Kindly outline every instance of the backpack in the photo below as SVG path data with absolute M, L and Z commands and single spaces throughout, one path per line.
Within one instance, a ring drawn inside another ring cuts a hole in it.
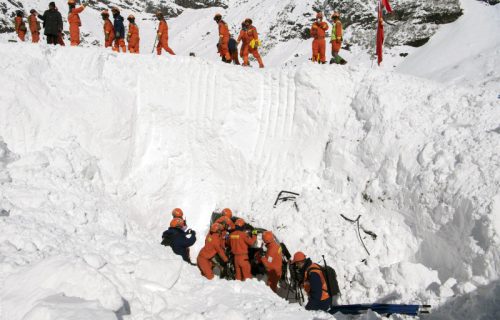
M 162 240 L 161 245 L 168 246 L 170 246 L 172 242 L 172 234 L 165 231 L 162 236 Z
M 340 290 L 337 279 L 336 271 L 331 267 L 327 265 L 321 267 L 318 263 L 319 268 L 310 268 L 308 272 L 308 276 L 309 278 L 309 273 L 313 270 L 320 270 L 322 273 L 326 282 L 327 286 L 328 294 L 332 297 L 341 293 Z

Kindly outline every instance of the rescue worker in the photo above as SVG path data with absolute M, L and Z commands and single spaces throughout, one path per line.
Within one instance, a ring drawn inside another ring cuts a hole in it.
M 225 253 L 222 242 L 221 234 L 224 228 L 220 223 L 214 223 L 210 228 L 210 232 L 207 236 L 205 240 L 205 246 L 201 250 L 197 258 L 197 264 L 203 276 L 210 280 L 214 278 L 213 268 L 213 264 L 212 259 L 217 255 L 221 258 L 224 263 L 228 263 L 228 258 Z
M 273 235 L 271 231 L 265 231 L 262 235 L 262 239 L 266 246 L 267 250 L 265 256 L 261 258 L 259 257 L 257 259 L 261 261 L 265 268 L 267 273 L 267 280 L 266 284 L 275 292 L 277 292 L 277 286 L 280 279 L 282 275 L 282 249 L 280 245 L 275 240 Z
M 251 270 L 251 266 L 249 261 L 248 250 L 249 246 L 251 246 L 256 242 L 257 238 L 256 236 L 257 232 L 256 230 L 252 230 L 252 236 L 249 236 L 247 232 L 244 229 L 245 225 L 245 221 L 242 219 L 238 219 L 235 223 L 235 230 L 229 236 L 231 253 L 233 254 L 234 258 L 234 264 L 236 276 L 236 280 L 245 281 L 243 280 L 252 278 Z
M 318 62 L 323 64 L 326 63 L 326 57 L 325 53 L 326 49 L 325 34 L 328 29 L 328 24 L 323 21 L 323 12 L 318 12 L 316 16 L 316 20 L 311 27 L 310 32 L 311 35 L 314 39 L 312 45 L 312 50 L 313 54 L 312 59 L 313 62 Z
M 223 62 L 230 63 L 231 63 L 231 56 L 229 50 L 229 40 L 231 37 L 228 26 L 222 19 L 222 15 L 218 13 L 214 16 L 214 20 L 218 25 L 219 38 L 218 45 L 218 51 L 221 57 Z
M 126 48 L 125 41 L 124 42 L 125 35 L 124 18 L 121 16 L 120 11 L 117 7 L 113 7 L 112 12 L 114 20 L 114 24 L 113 24 L 115 35 L 113 50 L 113 51 L 120 52 L 120 48 L 124 53 L 126 52 Z
M 307 258 L 303 252 L 298 251 L 294 255 L 291 263 L 295 265 L 302 274 L 304 279 L 302 284 L 308 296 L 308 302 L 305 307 L 308 310 L 322 310 L 327 311 L 332 304 L 332 298 L 328 293 L 328 289 L 326 280 L 320 267 L 318 264 L 312 262 L 310 258 Z
M 168 34 L 168 25 L 166 21 L 162 12 L 158 12 L 157 11 L 156 16 L 159 21 L 159 24 L 157 32 L 157 42 L 158 40 L 157 49 L 157 55 L 161 55 L 163 49 L 167 52 L 172 55 L 176 55 L 175 54 L 168 44 L 169 35 Z
M 23 19 L 24 16 L 24 12 L 20 10 L 19 9 L 16 13 L 16 16 L 14 20 L 15 27 L 15 31 L 17 34 L 19 39 L 24 42 L 25 41 L 25 37 L 27 30 L 26 25 Z
M 332 48 L 332 58 L 329 64 L 335 63 L 340 64 L 338 63 L 344 64 L 345 60 L 340 57 L 339 53 L 343 39 L 343 31 L 342 24 L 340 20 L 340 12 L 334 12 L 331 17 L 333 21 L 333 27 L 331 35 L 331 41 L 330 41 Z
M 196 242 L 196 231 L 189 229 L 184 231 L 186 227 L 183 219 L 179 218 L 174 218 L 170 223 L 170 228 L 163 233 L 162 238 L 170 237 L 170 245 L 174 253 L 181 256 L 183 260 L 191 264 L 189 252 L 189 248 Z M 191 237 L 187 237 L 187 235 L 191 235 Z
M 31 9 L 30 12 L 30 16 L 28 17 L 29 27 L 31 33 L 32 43 L 38 43 L 40 39 L 40 33 L 41 27 L 39 22 L 38 21 L 37 17 L 37 13 L 35 9 Z
M 242 48 L 243 66 L 249 66 L 248 55 L 252 54 L 258 62 L 260 68 L 265 68 L 261 57 L 258 51 L 258 48 L 260 44 L 260 41 L 258 37 L 258 33 L 256 28 L 251 24 L 253 23 L 251 19 L 247 18 L 244 22 L 245 26 L 245 31 L 246 35 L 242 37 L 243 43 Z
M 104 32 L 105 40 L 104 44 L 105 48 L 112 47 L 115 36 L 115 33 L 113 25 L 109 18 L 109 14 L 108 10 L 104 10 L 101 14 L 104 24 L 103 28 Z
M 81 20 L 79 15 L 85 8 L 85 4 L 76 8 L 76 0 L 68 0 L 69 11 L 68 18 L 68 22 L 70 26 L 69 28 L 70 34 L 70 40 L 71 46 L 78 46 L 80 43 L 80 32 Z
M 135 17 L 132 15 L 128 15 L 130 16 L 126 19 L 129 21 L 129 27 L 127 37 L 127 41 L 128 45 L 129 53 L 133 53 L 138 54 L 139 52 L 139 42 L 140 44 L 139 30 L 135 22 Z
M 62 33 L 63 27 L 63 23 L 62 16 L 59 11 L 58 11 L 54 2 L 49 2 L 49 9 L 45 11 L 43 15 L 37 15 L 43 22 L 44 32 L 44 36 L 45 34 L 47 40 L 47 44 L 54 44 L 52 45 L 60 44 L 59 37 Z
M 248 36 L 246 30 L 247 32 L 247 28 L 244 20 L 241 25 L 241 29 L 239 35 L 237 39 L 237 44 L 239 45 L 241 41 L 242 43 L 242 45 L 240 51 L 240 56 L 243 60 L 243 50 L 244 46 L 248 46 L 249 44 Z

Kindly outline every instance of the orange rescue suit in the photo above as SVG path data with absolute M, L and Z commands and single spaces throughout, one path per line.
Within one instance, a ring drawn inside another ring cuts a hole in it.
M 335 23 L 334 30 L 336 34 L 335 35 L 335 40 L 333 40 L 334 38 L 333 34 L 332 37 L 332 42 L 331 40 L 332 47 L 332 51 L 333 53 L 337 53 L 339 52 L 341 48 L 343 32 L 342 28 L 342 24 L 340 20 L 337 20 Z
M 128 41 L 128 46 L 130 54 L 131 53 L 139 53 L 139 45 L 140 41 L 139 34 L 139 30 L 136 24 L 134 23 L 130 23 L 129 25 L 129 29 L 127 37 Z
M 210 280 L 214 278 L 213 269 L 213 264 L 211 260 L 213 258 L 218 254 L 224 262 L 229 261 L 225 253 L 222 245 L 223 241 L 219 233 L 212 233 L 208 234 L 205 240 L 205 246 L 201 250 L 198 255 L 197 260 L 197 264 L 203 276 Z
M 84 6 L 79 6 L 81 7 L 71 9 L 71 11 L 68 16 L 68 22 L 70 26 L 69 30 L 70 32 L 70 38 L 71 46 L 76 46 L 80 44 L 80 33 L 79 28 L 81 25 L 81 21 L 79 15 L 85 8 Z
M 240 31 L 240 36 L 237 40 L 243 40 L 241 51 L 241 55 L 244 61 L 243 63 L 244 67 L 249 65 L 248 58 L 250 52 L 254 57 L 255 57 L 259 64 L 259 68 L 264 68 L 264 64 L 256 46 L 253 48 L 250 47 L 250 43 L 253 39 L 257 44 L 258 38 L 258 34 L 257 30 L 254 26 L 250 26 L 247 31 L 243 30 L 241 31 L 245 33 L 242 35 Z
M 158 41 L 157 50 L 157 54 L 161 56 L 162 49 L 165 49 L 169 54 L 174 55 L 176 55 L 175 54 L 172 49 L 168 46 L 168 26 L 166 21 L 164 20 L 160 20 L 160 21 L 157 33 Z
M 248 256 L 248 247 L 252 245 L 256 242 L 257 238 L 254 234 L 251 238 L 246 232 L 240 230 L 236 230 L 229 235 L 231 251 L 234 256 L 234 263 L 236 274 L 236 280 L 243 280 L 252 278 L 251 267 Z
M 18 36 L 21 41 L 25 41 L 25 37 L 27 29 L 26 28 L 25 22 L 23 21 L 22 17 L 18 17 L 16 16 L 14 21 L 15 23 L 15 30 Z
M 29 27 L 32 37 L 32 43 L 38 43 L 40 38 L 40 32 L 39 25 L 36 14 L 32 14 L 28 17 Z
M 322 62 L 322 63 L 326 62 L 326 57 L 325 53 L 326 49 L 325 34 L 326 30 L 328 30 L 328 24 L 323 21 L 321 22 L 315 22 L 312 26 L 310 31 L 311 35 L 314 39 L 312 45 L 312 49 L 313 55 L 312 60 L 315 62 Z
M 112 23 L 109 19 L 105 19 L 107 20 L 104 20 L 104 25 L 103 30 L 104 28 L 105 42 L 105 48 L 110 47 L 114 44 L 113 43 L 115 36 L 114 28 Z
M 230 35 L 228 27 L 226 23 L 222 20 L 221 19 L 218 23 L 219 39 L 219 52 L 221 57 L 223 58 L 227 61 L 231 61 L 231 56 L 229 50 L 228 44 L 229 44 Z
M 282 250 L 280 245 L 274 241 L 273 241 L 266 245 L 267 249 L 266 255 L 262 259 L 262 263 L 266 269 L 268 278 L 267 281 L 267 285 L 275 292 L 277 292 L 277 285 L 282 275 Z
M 319 275 L 321 282 L 322 286 L 322 290 L 321 301 L 322 301 L 329 298 L 330 296 L 328 293 L 328 289 L 326 281 L 319 265 L 315 263 L 312 263 L 307 269 L 305 272 L 304 283 L 304 288 L 308 295 L 310 295 L 310 290 L 311 290 L 309 282 L 309 273 L 315 273 Z M 313 270 L 310 269 L 315 269 Z

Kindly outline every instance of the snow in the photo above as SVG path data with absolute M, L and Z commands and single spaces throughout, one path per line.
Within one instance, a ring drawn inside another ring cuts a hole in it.
M 346 66 L 305 64 L 262 70 L 245 69 L 185 56 L 122 55 L 94 48 L 57 48 L 27 44 L 1 44 L 0 135 L 0 213 L 0 263 L 0 317 L 13 320 L 56 319 L 332 319 L 323 312 L 310 312 L 277 296 L 261 281 L 231 282 L 218 279 L 209 281 L 158 242 L 174 207 L 183 207 L 189 226 L 197 231 L 198 241 L 190 253 L 193 260 L 202 245 L 212 210 L 227 207 L 256 225 L 273 230 L 292 252 L 301 250 L 318 262 L 322 254 L 338 272 L 343 304 L 376 302 L 432 304 L 436 309 L 433 319 L 497 319 L 500 258 L 500 157 L 498 152 L 500 111 L 494 90 L 496 71 L 486 76 L 477 75 L 464 63 L 473 56 L 476 67 L 486 72 L 491 56 L 465 51 L 438 70 L 419 52 L 432 56 L 457 42 L 447 25 L 436 36 L 450 41 L 431 42 L 414 52 L 396 73 L 353 65 Z M 458 31 L 473 17 L 483 13 L 483 5 L 466 1 L 464 17 L 455 23 Z M 295 206 L 287 201 L 272 208 L 279 190 L 300 192 Z M 361 236 L 369 255 L 358 238 L 356 225 L 340 217 L 341 213 L 354 220 L 360 214 Z M 487 35 L 477 47 L 498 50 Z M 463 84 L 456 80 L 457 70 L 473 81 Z M 496 8 L 491 20 L 478 25 L 486 27 L 500 15 Z M 364 319 L 380 319 L 372 311 Z M 376 240 L 361 230 L 376 232 Z

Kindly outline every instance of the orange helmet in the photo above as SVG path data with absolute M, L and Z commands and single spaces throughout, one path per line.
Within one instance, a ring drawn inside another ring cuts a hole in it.
M 244 227 L 246 223 L 245 222 L 244 220 L 240 218 L 241 219 L 237 219 L 235 223 L 236 226 L 240 227 Z
M 103 10 L 101 13 L 101 15 L 105 16 L 109 16 L 109 11 L 107 10 Z
M 215 14 L 213 19 L 218 22 L 219 21 L 222 19 L 222 15 L 219 13 L 217 13 Z
M 270 231 L 265 231 L 264 233 L 263 231 L 262 237 L 262 241 L 263 239 L 264 243 L 269 243 L 273 241 L 274 240 L 273 233 Z
M 222 215 L 228 217 L 228 218 L 232 218 L 232 213 L 231 209 L 227 208 L 224 208 L 222 211 Z
M 173 218 L 170 223 L 170 227 L 175 228 L 181 228 L 185 226 L 184 220 L 180 218 Z
M 72 5 L 76 4 L 76 1 L 74 0 L 68 0 L 67 4 L 68 2 L 68 5 Z
M 212 233 L 216 233 L 221 231 L 225 228 L 220 224 L 218 223 L 214 223 L 210 228 L 210 232 Z
M 174 208 L 172 211 L 172 216 L 175 218 L 181 218 L 183 217 L 183 213 L 182 209 L 178 208 Z
M 333 13 L 331 17 L 332 19 L 337 18 L 341 17 L 340 16 L 340 13 L 336 11 L 334 12 Z
M 306 258 L 305 254 L 303 252 L 299 251 L 294 254 L 294 255 L 291 263 L 293 264 L 299 262 L 304 261 Z
M 112 13 L 113 12 L 115 12 L 119 13 L 120 11 L 118 7 L 115 6 L 111 8 Z
M 318 12 L 316 16 L 317 19 L 322 18 L 323 18 L 323 13 L 322 12 Z
M 131 14 L 128 16 L 129 21 L 131 19 L 135 19 L 135 16 Z

